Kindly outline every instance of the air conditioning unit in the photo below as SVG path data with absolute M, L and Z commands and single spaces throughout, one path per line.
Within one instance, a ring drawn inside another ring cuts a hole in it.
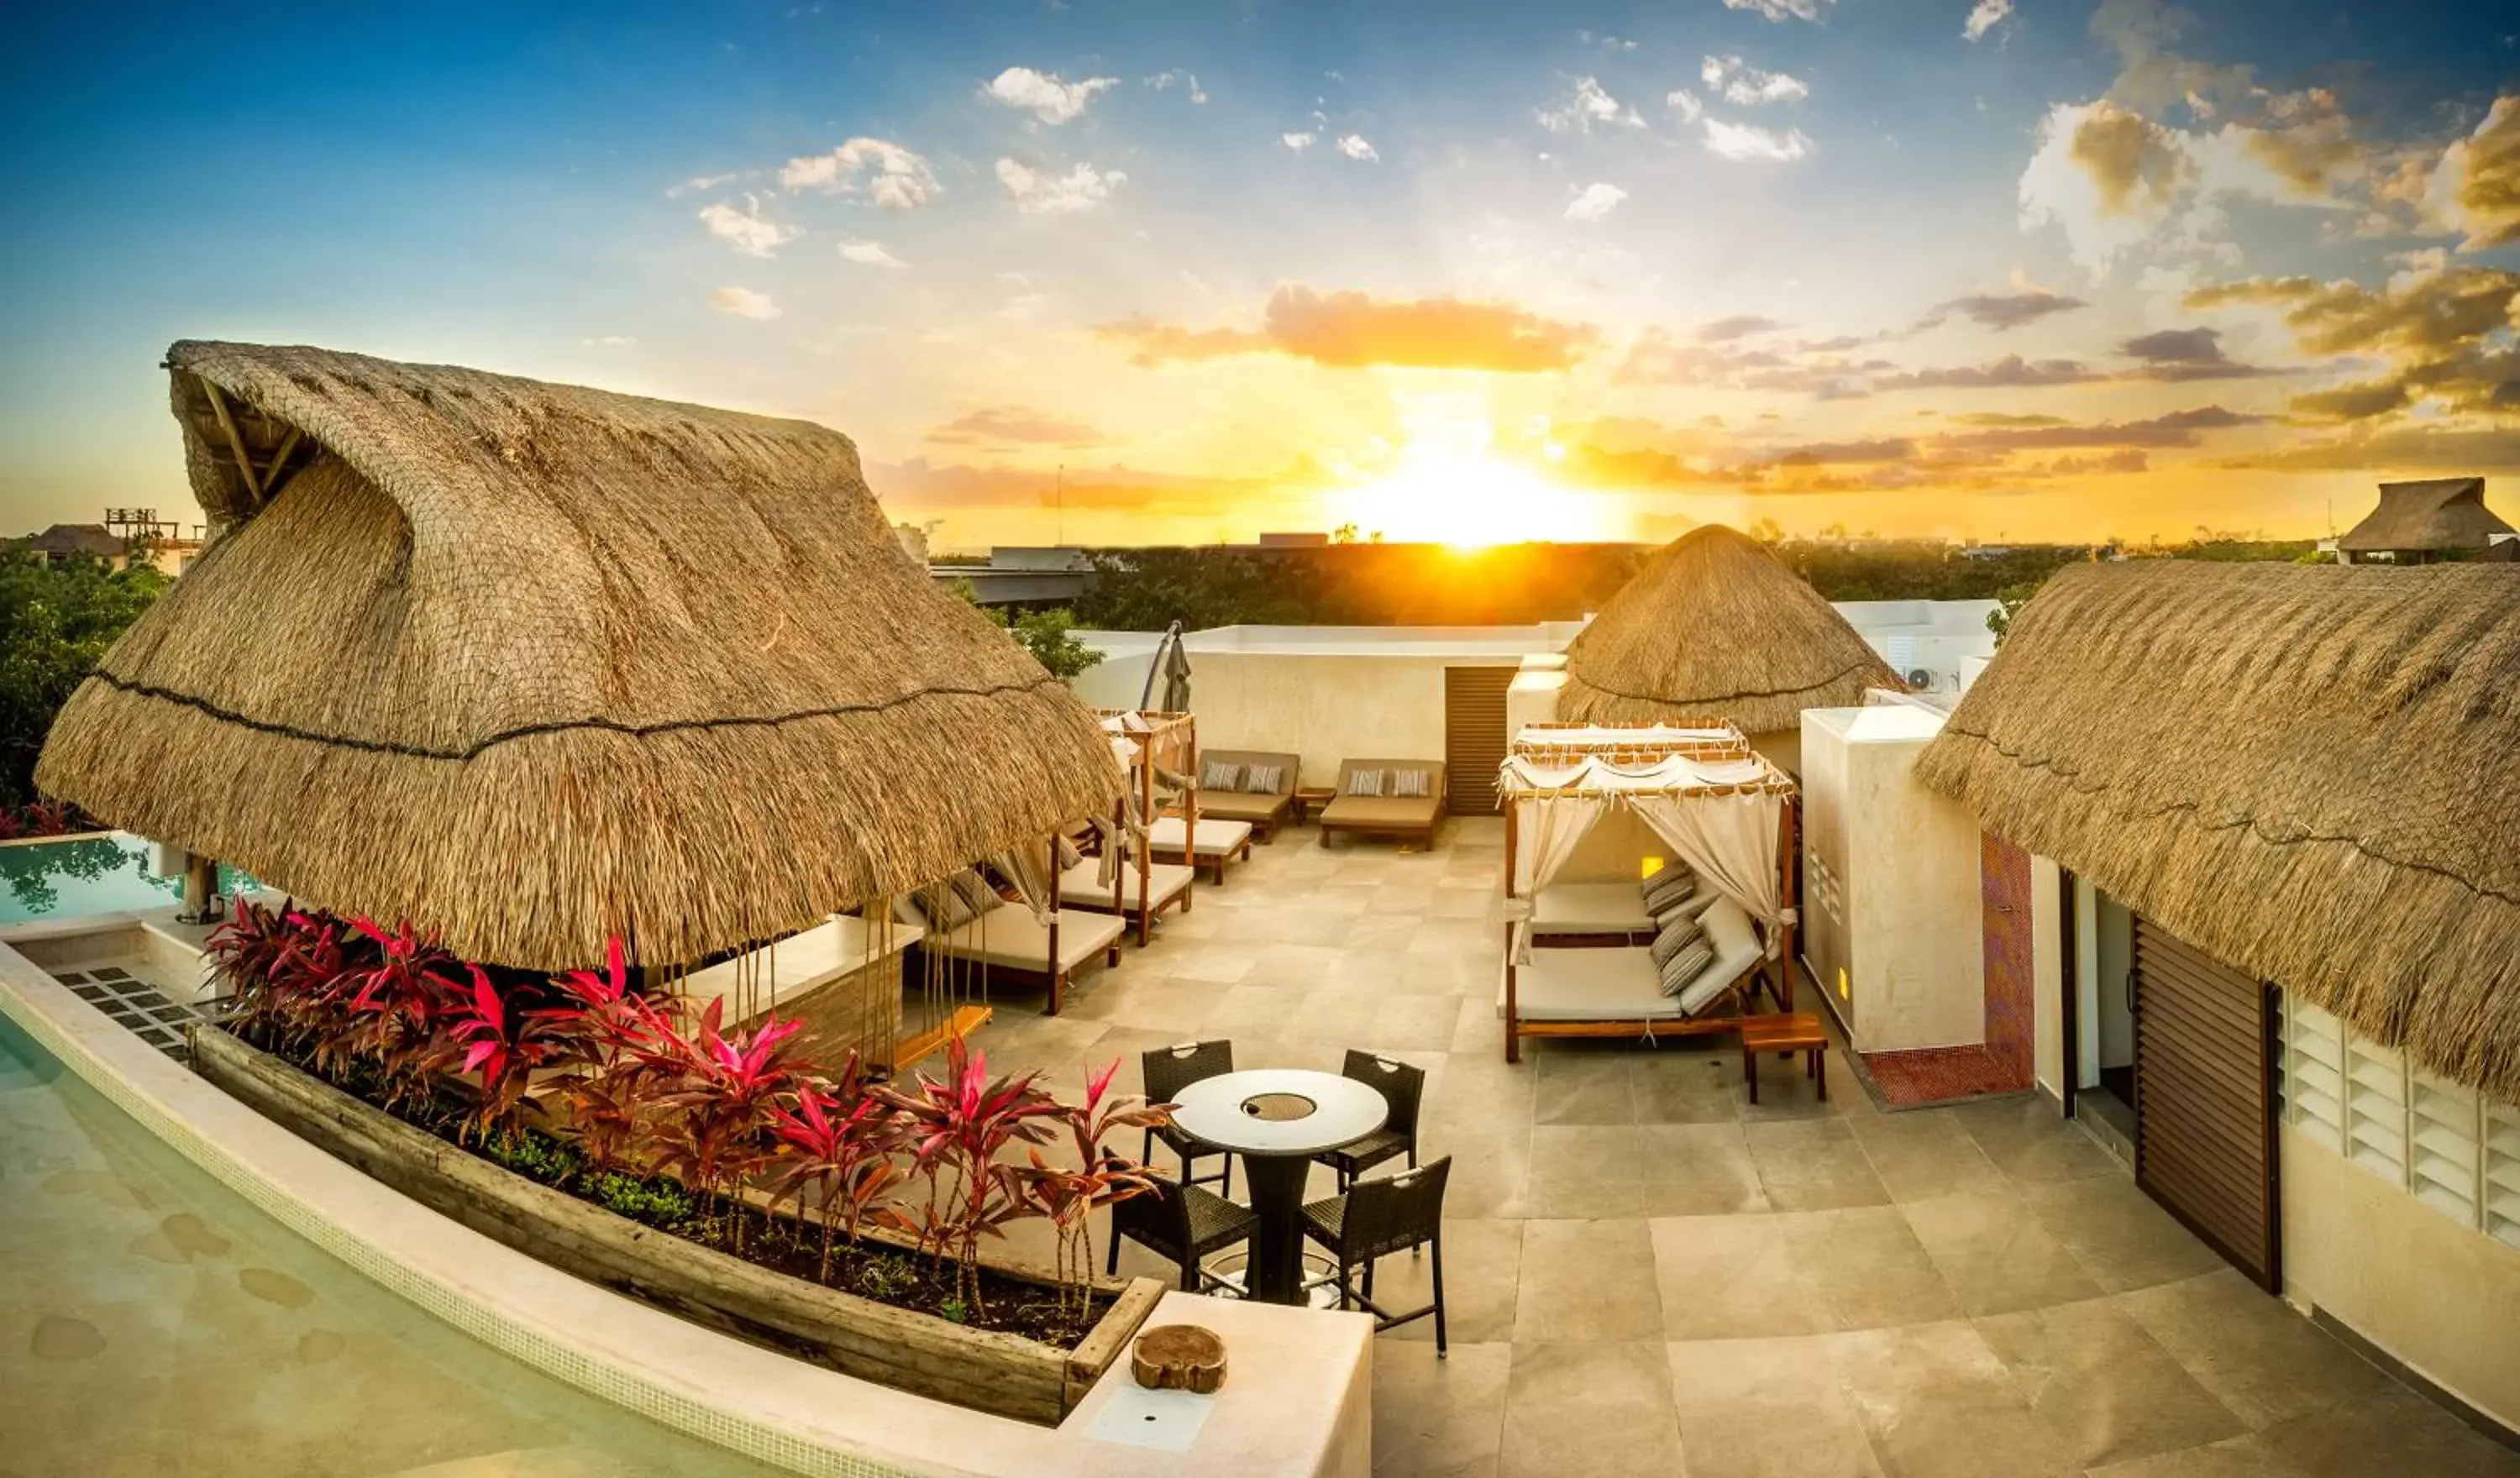
M 1905 681 L 1912 691 L 1921 693 L 1940 692 L 1944 682 L 1941 675 L 1931 670 L 1919 667 L 1908 670 L 1905 674 Z

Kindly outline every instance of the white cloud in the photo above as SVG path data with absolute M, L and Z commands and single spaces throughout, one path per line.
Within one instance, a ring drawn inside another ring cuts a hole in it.
M 1632 110 L 1623 108 L 1592 75 L 1573 78 L 1569 91 L 1551 105 L 1535 110 L 1534 117 L 1544 128 L 1556 133 L 1589 133 L 1596 123 L 1616 124 L 1633 127 L 1643 127 L 1642 119 Z
M 746 171 L 737 171 L 722 174 L 698 176 L 684 180 L 668 188 L 665 193 L 668 198 L 678 198 L 684 195 L 711 190 L 743 177 Z
M 1699 98 L 1686 89 L 1677 89 L 1666 97 L 1666 105 L 1683 125 L 1695 124 L 1703 114 L 1703 108 Z
M 726 287 L 714 291 L 709 301 L 718 309 L 744 318 L 765 321 L 780 318 L 782 310 L 769 295 L 742 287 Z
M 1362 162 L 1378 162 L 1379 157 L 1373 146 L 1359 134 L 1348 134 L 1340 137 L 1335 144 L 1336 151 L 1350 159 Z
M 904 268 L 907 264 L 890 253 L 880 243 L 859 239 L 841 239 L 836 246 L 837 254 L 844 259 L 857 264 L 889 268 Z
M 709 232 L 741 253 L 758 257 L 769 257 L 781 246 L 801 235 L 801 228 L 765 219 L 759 212 L 759 200 L 747 195 L 742 209 L 724 202 L 712 202 L 698 211 L 698 218 Z
M 1964 22 L 1962 33 L 1964 39 L 1973 42 L 1980 40 L 1990 30 L 2004 20 L 2012 10 L 2013 0 L 1977 0 Z
M 1195 105 L 1207 103 L 1209 97 L 1194 74 L 1181 68 L 1174 68 L 1143 78 L 1145 85 L 1158 91 L 1165 91 L 1177 86 L 1185 87 L 1190 102 Z
M 1289 150 L 1300 154 L 1310 148 L 1318 139 L 1318 133 L 1311 131 L 1287 132 L 1281 135 L 1282 144 Z
M 1799 160 L 1812 152 L 1812 142 L 1798 129 L 1780 131 L 1743 124 L 1734 124 L 1709 117 L 1704 120 L 1706 149 L 1722 157 L 1736 161 L 1762 160 L 1783 162 Z
M 1091 77 L 1069 84 L 1054 73 L 1044 73 L 1025 67 L 1009 67 L 981 89 L 983 95 L 1005 106 L 1029 112 L 1046 124 L 1060 125 L 1084 114 L 1095 94 L 1118 85 L 1117 77 Z
M 1610 214 L 1628 195 L 1624 190 L 1614 185 L 1597 182 L 1580 191 L 1564 211 L 1565 219 L 1586 223 L 1598 222 Z
M 1790 18 L 1816 22 L 1834 0 L 1723 0 L 1727 9 L 1754 11 L 1773 22 Z
M 1616 51 L 1635 51 L 1639 45 L 1638 41 L 1607 34 L 1598 34 L 1588 29 L 1579 29 L 1576 33 L 1580 42 L 1587 45 L 1598 44 L 1605 49 Z
M 1745 64 L 1738 55 L 1706 56 L 1701 67 L 1701 80 L 1734 105 L 1745 107 L 1801 100 L 1809 95 L 1808 84 L 1788 74 L 1768 71 Z
M 582 338 L 581 345 L 587 347 L 615 348 L 633 346 L 639 341 L 634 336 L 612 335 Z
M 837 195 L 864 195 L 882 209 L 911 210 L 931 202 L 944 192 L 926 158 L 886 139 L 852 138 L 829 154 L 793 158 L 780 171 L 780 183 L 790 190 L 815 189 Z
M 1023 214 L 1067 214 L 1089 212 L 1102 206 L 1128 178 L 1122 171 L 1099 171 L 1089 162 L 1080 162 L 1063 177 L 1035 169 L 1010 158 L 1000 158 L 996 164 L 996 175 Z

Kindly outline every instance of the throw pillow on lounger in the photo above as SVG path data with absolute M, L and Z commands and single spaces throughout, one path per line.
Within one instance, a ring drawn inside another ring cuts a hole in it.
M 1059 833 L 1055 836 L 1054 845 L 1058 867 L 1063 873 L 1074 868 L 1084 860 L 1084 854 L 1073 839 L 1065 833 Z
M 929 928 L 938 932 L 949 932 L 971 918 L 970 907 L 951 878 L 916 891 L 912 896 L 913 907 L 926 919 Z
M 1002 907 L 1004 899 L 975 873 L 967 870 L 956 874 L 952 880 L 954 889 L 966 908 L 965 922 Z
M 1429 794 L 1429 776 L 1427 771 L 1413 769 L 1392 772 L 1390 795 L 1399 798 L 1426 798 Z
M 1674 919 L 1660 929 L 1650 948 L 1651 959 L 1657 966 L 1664 964 L 1676 954 L 1702 936 L 1702 927 L 1696 918 L 1683 918 Z
M 1199 784 L 1201 788 L 1224 792 L 1236 791 L 1240 787 L 1244 767 L 1238 764 L 1211 760 L 1203 767 Z
M 1660 993 L 1666 997 L 1678 997 L 1715 959 L 1711 943 L 1703 938 L 1695 939 L 1673 955 L 1659 969 Z
M 1284 766 L 1252 764 L 1245 771 L 1242 788 L 1244 793 L 1267 795 L 1279 793 Z
M 1680 903 L 1695 891 L 1696 880 L 1693 872 L 1684 864 L 1669 864 L 1644 880 L 1641 886 L 1643 901 L 1649 913 Z
M 1349 796 L 1368 797 L 1379 797 L 1383 795 L 1385 772 L 1378 769 L 1351 771 L 1345 792 Z

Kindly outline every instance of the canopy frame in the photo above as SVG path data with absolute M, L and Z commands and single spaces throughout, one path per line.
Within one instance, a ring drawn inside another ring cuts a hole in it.
M 1192 713 L 1139 709 L 1096 709 L 1096 716 L 1106 733 L 1114 735 L 1114 753 L 1128 775 L 1129 788 L 1114 809 L 1113 842 L 1123 849 L 1113 870 L 1111 911 L 1134 919 L 1141 949 L 1149 944 L 1156 909 L 1151 898 L 1152 847 L 1149 837 L 1133 838 L 1127 816 L 1131 796 L 1142 827 L 1150 828 L 1155 817 L 1157 769 L 1182 777 L 1186 862 L 1195 841 L 1198 806 L 1199 750 L 1194 717 Z M 1138 906 L 1128 911 L 1121 870 L 1134 861 L 1138 877 Z M 1184 912 L 1190 912 L 1197 884 L 1194 862 L 1179 902 Z

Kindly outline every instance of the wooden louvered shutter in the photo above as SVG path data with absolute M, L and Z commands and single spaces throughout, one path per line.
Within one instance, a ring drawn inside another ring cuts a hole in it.
M 2138 1186 L 2271 1293 L 2281 1289 L 2277 1150 L 2272 1068 L 2278 1049 L 2272 990 L 2204 954 L 2138 916 L 2134 919 L 2137 1152 Z
M 1448 807 L 1455 815 L 1490 815 L 1498 812 L 1497 778 L 1508 744 L 1506 703 L 1507 692 L 1517 671 L 1515 667 L 1447 667 L 1446 671 L 1446 712 Z

